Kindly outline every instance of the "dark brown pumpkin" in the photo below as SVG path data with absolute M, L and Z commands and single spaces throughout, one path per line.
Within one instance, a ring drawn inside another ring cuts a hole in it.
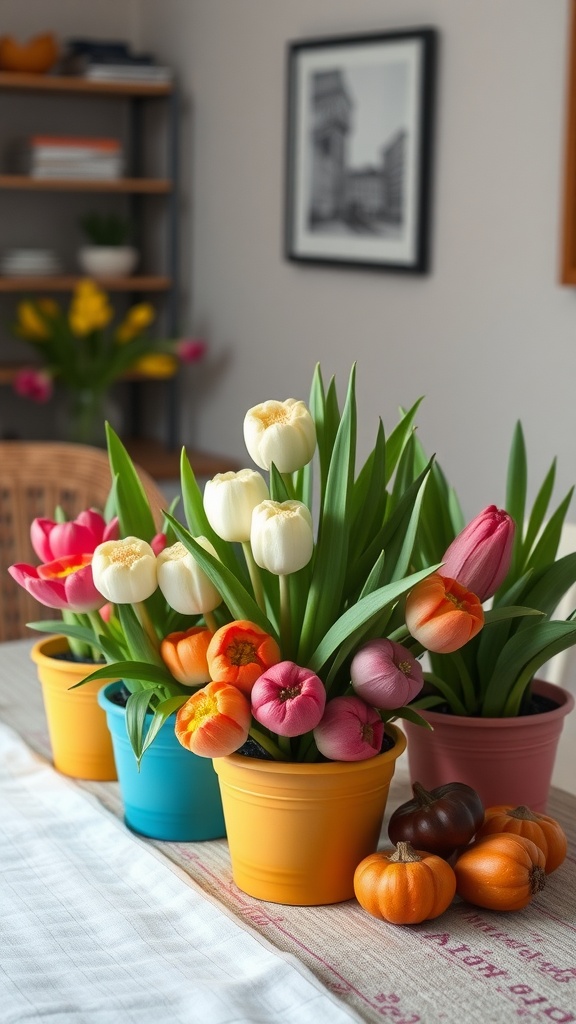
M 462 783 L 452 782 L 428 791 L 416 781 L 413 785 L 413 799 L 399 806 L 391 816 L 388 829 L 389 838 L 394 844 L 405 840 L 418 849 L 423 849 L 442 857 L 449 858 L 458 848 L 468 844 L 484 821 L 484 809 L 481 799 L 474 789 Z

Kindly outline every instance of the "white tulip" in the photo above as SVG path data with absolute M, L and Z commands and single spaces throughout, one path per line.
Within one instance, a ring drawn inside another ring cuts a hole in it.
M 251 469 L 246 468 L 236 472 L 229 472 L 218 474 L 206 482 L 203 497 L 204 509 L 211 527 L 219 537 L 228 542 L 246 543 L 250 537 L 252 512 L 255 507 L 269 496 L 267 484 L 261 474 Z
M 277 575 L 286 575 L 297 571 L 305 566 L 311 559 L 314 547 L 312 518 L 308 507 L 301 502 L 292 500 L 281 503 L 266 500 L 255 508 L 252 516 L 251 545 L 255 562 L 261 567 Z
M 96 547 L 92 560 L 92 575 L 97 590 L 109 601 L 115 604 L 137 604 L 147 599 L 157 589 L 158 583 L 157 576 L 156 557 L 152 548 L 147 542 L 135 537 L 127 537 L 123 539 L 106 541 Z
M 251 408 L 246 414 L 244 421 L 244 438 L 247 449 L 254 462 L 262 469 L 269 470 L 272 463 L 276 466 L 280 473 L 291 473 L 301 468 L 312 460 L 316 446 L 316 431 L 314 422 L 310 413 L 304 402 L 288 398 L 285 402 L 269 401 Z
M 221 604 L 222 598 L 219 592 L 195 559 L 193 554 L 179 541 L 164 550 L 157 556 L 158 568 L 158 584 L 167 602 L 174 610 L 183 614 L 198 615 L 209 613 Z M 205 550 L 216 557 L 216 553 L 211 543 L 204 537 L 199 536 L 193 539 Z

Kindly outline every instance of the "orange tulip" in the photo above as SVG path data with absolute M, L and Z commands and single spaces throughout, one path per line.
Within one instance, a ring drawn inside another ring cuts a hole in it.
M 220 682 L 211 682 L 191 696 L 187 702 L 180 708 L 176 715 L 175 734 L 181 744 L 195 754 L 205 757 L 221 757 L 232 753 L 244 744 L 247 738 L 251 721 L 251 712 L 249 700 L 236 686 Z
M 160 647 L 160 653 L 165 664 L 175 679 L 185 686 L 201 686 L 210 679 L 206 654 L 213 632 L 202 626 L 196 626 L 184 631 L 174 632 L 166 636 L 162 641 Z
M 406 599 L 406 625 L 413 637 L 429 650 L 435 653 L 450 653 L 460 648 L 480 631 L 484 623 L 484 615 L 481 603 L 476 595 L 451 578 L 443 577 L 438 574 L 432 574 L 415 586 Z
M 207 651 L 207 659 L 211 679 L 223 682 L 232 683 L 248 696 L 255 682 L 262 673 L 281 660 L 280 648 L 273 638 L 253 623 L 245 620 L 236 620 L 218 629 L 213 636 Z

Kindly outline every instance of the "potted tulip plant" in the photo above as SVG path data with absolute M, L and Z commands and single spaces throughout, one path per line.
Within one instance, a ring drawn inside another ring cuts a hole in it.
M 176 712 L 175 731 L 184 751 L 213 762 L 219 778 L 235 880 L 247 893 L 283 903 L 330 903 L 352 897 L 354 866 L 376 848 L 395 761 L 405 748 L 405 738 L 393 720 L 423 721 L 409 705 L 422 686 L 422 671 L 408 644 L 418 645 L 418 634 L 407 635 L 403 602 L 408 592 L 417 604 L 418 587 L 439 565 L 413 570 L 412 557 L 429 465 L 414 476 L 409 446 L 418 402 L 386 438 L 380 424 L 375 446 L 358 472 L 355 464 L 356 414 L 354 367 L 341 411 L 333 379 L 326 388 L 317 366 L 308 407 L 301 400 L 271 401 L 249 410 L 244 421 L 244 440 L 257 469 L 217 475 L 201 492 L 184 455 L 181 480 L 186 525 L 167 515 L 177 541 L 161 551 L 142 590 L 124 589 L 123 579 L 140 579 L 138 537 L 100 544 L 91 560 L 95 586 L 119 609 L 121 624 L 133 643 L 132 657 L 93 674 L 92 679 L 111 673 L 138 684 L 126 707 L 127 729 L 136 758 L 144 763 L 164 722 Z M 189 619 L 188 627 L 161 637 L 148 629 L 149 641 L 159 643 L 165 674 L 195 689 L 187 698 L 166 696 L 165 677 L 145 645 L 146 620 L 136 618 L 131 606 L 150 599 L 156 582 L 165 602 Z M 427 647 L 455 650 L 483 627 L 483 611 L 476 596 L 463 590 L 460 608 L 447 599 L 436 614 L 437 630 L 427 630 Z M 117 480 L 127 477 L 127 456 L 109 428 L 109 451 Z M 319 491 L 313 496 L 313 465 Z
M 491 604 L 483 631 L 454 653 L 431 652 L 423 690 L 413 702 L 434 728 L 425 734 L 408 726 L 410 767 L 413 780 L 425 777 L 430 788 L 458 779 L 477 789 L 487 806 L 501 803 L 525 804 L 537 811 L 545 810 L 557 745 L 565 715 L 574 707 L 574 699 L 567 689 L 539 680 L 537 673 L 550 659 L 576 643 L 576 619 L 554 619 L 559 602 L 576 581 L 576 552 L 557 558 L 562 529 L 572 496 L 572 488 L 553 512 L 548 515 L 556 475 L 553 461 L 530 510 L 527 505 L 527 454 L 522 425 L 517 422 L 509 454 L 505 509 L 488 506 L 465 527 L 460 503 L 437 462 L 432 469 L 422 511 L 415 563 L 424 565 L 432 558 L 443 562 L 438 573 L 453 578 Z M 414 439 L 415 465 L 426 465 L 426 455 Z M 423 639 L 426 634 L 424 604 L 418 610 Z M 429 599 L 434 604 L 433 581 L 428 579 Z
M 111 430 L 111 464 L 114 483 L 103 515 L 92 509 L 82 512 L 75 521 L 38 519 L 31 524 L 31 540 L 41 563 L 37 566 L 17 564 L 10 567 L 11 576 L 43 605 L 61 610 L 62 619 L 35 621 L 28 625 L 51 636 L 35 645 L 31 654 L 38 667 L 56 769 L 79 778 L 109 780 L 118 777 L 123 798 L 126 823 L 136 831 L 155 838 L 182 841 L 222 837 L 224 826 L 218 783 L 211 762 L 190 756 L 176 740 L 173 723 L 154 728 L 155 746 L 144 761 L 135 762 L 126 728 L 125 704 L 130 692 L 119 679 L 119 673 L 106 667 L 94 674 L 94 663 L 133 663 L 146 659 L 146 680 L 130 679 L 135 719 L 150 725 L 146 712 L 151 691 L 178 707 L 191 692 L 165 669 L 159 650 L 159 637 L 188 625 L 188 621 L 165 602 L 160 592 L 152 594 L 149 584 L 151 565 L 156 589 L 156 556 L 174 537 L 166 520 L 158 533 L 146 493 L 122 444 Z M 126 604 L 111 605 L 102 591 L 95 588 L 93 568 L 94 553 L 112 543 L 136 564 Z M 103 706 L 100 692 L 104 681 L 111 682 L 112 699 Z M 115 445 L 122 454 L 121 474 L 116 474 Z

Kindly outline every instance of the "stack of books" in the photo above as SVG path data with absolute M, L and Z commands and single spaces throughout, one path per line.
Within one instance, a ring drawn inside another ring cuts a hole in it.
M 124 157 L 121 143 L 118 139 L 97 137 L 51 136 L 35 135 L 28 138 L 25 149 L 25 171 L 34 178 L 105 179 L 117 179 L 124 173 Z
M 0 273 L 4 276 L 44 276 L 61 273 L 61 266 L 59 258 L 53 250 L 36 248 L 16 248 L 4 250 L 0 258 Z
M 128 82 L 161 83 L 172 82 L 173 72 L 170 67 L 158 65 L 151 54 L 136 54 L 132 52 L 129 45 L 123 41 L 103 41 L 88 39 L 74 39 L 68 41 L 62 65 L 64 73 L 81 75 L 89 80 L 107 82 L 113 81 Z

